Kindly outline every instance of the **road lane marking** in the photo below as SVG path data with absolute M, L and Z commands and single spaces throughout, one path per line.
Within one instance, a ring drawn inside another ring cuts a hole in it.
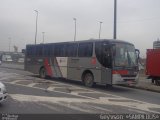
M 9 83 L 14 84 L 18 83 L 16 82 L 21 82 L 23 80 L 15 80 Z
M 62 91 L 53 91 L 55 90 L 51 88 L 47 88 L 49 92 L 50 91 L 56 92 L 58 93 L 62 93 L 70 95 L 73 95 L 81 97 L 92 100 L 92 101 L 96 100 L 100 100 L 98 101 L 101 102 L 105 104 L 107 103 L 107 104 L 123 106 L 137 109 L 150 112 L 159 113 L 160 113 L 160 112 L 156 112 L 155 110 L 151 110 L 150 108 L 156 108 L 160 109 L 160 105 L 154 104 L 149 103 L 133 99 L 131 99 L 123 97 L 116 95 L 106 93 L 99 91 L 93 90 L 88 88 L 84 88 L 73 85 L 69 85 L 72 86 L 75 88 L 79 88 L 84 90 L 89 91 L 92 93 L 99 93 L 107 95 L 111 95 L 112 96 L 117 98 L 115 99 L 122 100 L 131 100 L 132 102 L 128 102 L 114 101 L 109 100 L 109 99 L 113 99 L 114 98 L 106 97 L 101 97 L 97 98 L 89 97 L 83 95 L 79 95 L 79 93 L 84 93 L 81 91 L 71 91 L 71 93 L 67 93 Z M 35 88 L 37 89 L 46 90 L 46 89 L 35 87 L 36 84 L 40 84 L 38 82 L 40 81 L 35 81 L 38 83 L 34 83 L 27 85 L 23 85 L 15 83 L 19 81 L 23 81 L 25 80 L 18 80 L 18 81 L 10 82 L 6 82 L 6 83 L 18 85 L 22 86 Z M 56 82 L 57 84 L 62 85 L 66 85 L 60 82 Z M 8 77 L 5 78 L 10 79 L 11 77 L 11 76 L 9 76 L 14 74 L 10 74 Z M 12 75 L 12 79 L 16 77 L 14 77 Z M 4 75 L 1 79 L 4 77 L 5 77 Z M 7 75 L 9 74 L 4 74 Z M 51 83 L 52 85 L 52 80 Z M 53 82 L 55 83 L 55 81 Z M 63 88 L 62 86 L 61 88 Z M 132 101 L 136 101 L 134 102 Z M 1 74 L 2 76 L 2 73 Z
M 88 99 L 90 99 L 94 101 L 94 100 L 98 100 L 98 102 L 100 102 L 104 104 L 108 104 L 113 105 L 123 106 L 127 107 L 141 110 L 156 113 L 160 113 L 160 112 L 156 112 L 155 110 L 150 110 L 150 108 L 160 108 L 160 105 L 154 104 L 149 103 L 137 100 L 127 98 L 119 96 L 106 93 L 104 94 L 112 96 L 114 97 L 103 97 L 95 98 L 82 95 L 76 94 L 74 94 L 74 96 L 77 96 L 82 97 Z M 38 83 L 34 83 L 30 85 L 30 87 L 38 89 L 45 90 L 47 89 L 36 87 L 33 86 L 37 84 Z M 73 94 L 60 91 L 49 90 L 47 91 L 52 91 L 54 92 L 66 94 L 71 95 L 73 95 Z M 15 84 L 15 85 L 26 86 L 24 87 L 29 87 L 28 85 Z M 131 102 L 123 102 L 124 100 L 127 101 L 133 101 Z M 117 101 L 111 100 L 109 99 L 114 99 L 119 101 Z M 5 82 L 8 83 L 10 84 L 10 82 Z M 101 93 L 102 95 L 102 92 L 98 92 Z
M 30 95 L 14 94 L 10 94 L 11 97 L 15 100 L 22 102 L 45 102 L 54 103 L 58 104 L 63 105 L 66 107 L 68 106 L 70 108 L 74 108 L 81 111 L 87 112 L 91 111 L 91 113 L 104 112 L 106 110 L 107 112 L 107 108 L 97 107 L 96 104 L 107 105 L 118 106 L 123 108 L 124 107 L 132 110 L 133 111 L 135 110 L 136 112 L 144 113 L 148 112 L 153 113 L 157 113 L 159 114 L 160 112 L 159 112 L 152 110 L 149 109 L 150 107 L 155 108 L 160 108 L 160 105 L 153 104 L 149 103 L 148 104 L 141 102 L 143 103 L 133 102 L 121 102 L 109 101 L 108 98 L 98 99 L 92 99 L 74 98 L 60 97 L 36 96 Z M 91 103 L 96 105 L 89 105 L 86 103 Z M 122 99 L 120 98 L 115 98 L 118 99 Z M 93 110 L 96 109 L 98 110 Z M 137 108 L 137 111 L 136 110 Z
M 18 101 L 23 102 L 39 102 L 40 105 L 40 102 L 44 102 L 57 104 L 71 109 L 77 110 L 82 112 L 91 113 L 96 113 L 98 112 L 91 110 L 93 109 L 83 109 L 77 106 L 71 104 L 74 102 L 75 103 L 80 103 L 87 102 L 88 100 L 88 103 L 90 99 L 86 100 L 87 99 L 77 98 L 79 99 L 75 98 L 68 98 L 62 97 L 64 98 L 58 97 L 48 97 L 36 96 L 28 95 L 14 94 L 10 94 L 11 98 Z M 52 107 L 53 106 L 48 107 L 51 109 Z M 47 107 L 46 104 L 45 106 Z M 43 104 L 44 106 L 44 103 Z
M 27 85 L 24 86 L 33 87 L 36 85 L 37 85 L 37 83 L 31 83 Z
M 55 88 L 53 87 L 49 87 L 45 90 L 51 91 Z
M 28 85 L 23 85 L 23 84 L 13 84 L 13 85 L 17 85 L 17 86 L 30 87 L 31 88 L 42 90 L 46 91 L 47 89 L 44 88 L 37 87 L 35 86 L 37 83 L 34 83 L 35 85 L 33 85 L 33 86 L 32 85 L 28 86 Z M 68 94 L 68 95 L 71 95 L 70 93 L 62 92 L 62 91 L 55 91 L 55 90 L 53 90 L 51 91 L 51 90 L 47 90 L 51 92 L 55 92 L 55 93 Z M 83 96 L 82 95 L 76 95 L 77 97 L 88 98 L 88 99 L 96 99 L 91 97 Z M 7 84 L 12 84 L 12 83 L 9 82 L 3 82 Z M 32 87 L 29 86 L 32 86 Z

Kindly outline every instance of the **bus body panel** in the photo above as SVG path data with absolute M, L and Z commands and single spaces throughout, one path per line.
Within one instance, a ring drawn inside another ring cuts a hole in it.
M 66 78 L 74 80 L 82 81 L 82 75 L 86 72 L 84 71 L 89 71 L 93 74 L 94 78 L 94 82 L 98 83 L 102 83 L 102 82 L 103 81 L 103 84 L 104 83 L 108 83 L 104 81 L 107 81 L 106 80 L 106 79 L 104 80 L 104 78 L 102 81 L 102 77 L 101 77 L 104 72 L 102 74 L 102 71 L 101 67 L 97 62 L 97 64 L 93 66 L 91 62 L 92 62 L 92 58 L 79 58 L 75 57 L 73 58 L 69 58 L 68 63 L 68 77 Z M 108 72 L 106 70 L 105 74 Z M 105 75 L 103 75 L 103 76 L 107 76 Z
M 35 66 L 34 58 L 32 57 L 27 57 L 25 60 L 25 70 L 31 72 L 35 74 L 37 74 Z
M 93 74 L 94 78 L 94 82 L 104 84 L 111 84 L 112 76 L 111 69 L 107 69 L 103 67 L 99 64 L 98 60 L 95 60 L 95 63 L 93 63 L 93 59 L 95 59 L 93 57 L 87 58 L 80 58 L 74 57 L 76 58 L 69 58 L 68 63 L 68 79 L 78 80 L 80 81 L 82 80 L 82 76 L 85 71 L 89 71 Z
M 107 69 L 101 66 L 98 62 L 93 66 L 92 63 L 92 58 L 82 58 L 80 59 L 76 57 L 56 57 L 42 58 L 44 59 L 37 57 L 38 58 L 33 58 L 29 57 L 27 61 L 28 61 L 26 65 L 25 64 L 26 68 L 25 69 L 35 74 L 39 74 L 40 69 L 43 67 L 46 69 L 46 74 L 51 77 L 60 77 L 73 80 L 82 81 L 82 76 L 85 71 L 90 71 L 94 76 L 94 82 L 102 84 L 110 84 L 112 83 L 111 79 L 112 79 L 111 69 Z M 51 69 L 52 74 L 49 74 L 49 69 Z M 86 65 L 84 64 L 89 63 Z
M 67 71 L 68 65 L 68 57 L 56 57 L 56 59 L 57 65 L 56 65 L 59 72 L 58 74 L 60 74 L 58 76 L 60 77 L 67 78 L 68 69 Z M 53 66 L 54 68 L 54 65 Z

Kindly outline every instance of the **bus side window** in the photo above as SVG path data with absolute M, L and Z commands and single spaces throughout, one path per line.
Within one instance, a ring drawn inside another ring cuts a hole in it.
M 91 57 L 92 55 L 93 48 L 93 44 L 91 43 L 80 43 L 79 45 L 78 52 L 78 56 L 81 57 Z
M 54 46 L 54 56 L 59 57 L 66 57 L 66 54 L 67 44 L 58 44 Z
M 36 51 L 35 46 L 29 45 L 31 46 L 27 46 L 27 55 L 30 56 L 34 56 L 35 54 L 35 49 Z
M 43 56 L 48 57 L 52 55 L 53 53 L 53 45 L 44 45 L 43 50 Z
M 68 57 L 76 57 L 77 55 L 77 50 L 78 44 L 74 43 L 75 44 L 71 44 L 67 45 L 67 52 L 66 53 Z
M 43 46 L 41 44 L 40 49 L 39 55 L 42 56 L 43 56 Z
M 29 56 L 30 56 L 31 52 L 30 48 L 31 50 L 31 47 L 30 46 L 26 46 L 26 55 Z
M 54 50 L 54 56 L 57 57 L 60 55 L 60 49 L 59 45 L 55 45 Z
M 38 45 L 37 47 L 36 45 L 36 56 L 42 56 L 43 54 L 43 46 L 42 45 Z

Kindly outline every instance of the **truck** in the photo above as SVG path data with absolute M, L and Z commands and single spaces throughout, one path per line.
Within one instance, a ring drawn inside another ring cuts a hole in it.
M 156 85 L 160 85 L 160 49 L 147 49 L 146 56 L 146 74 L 150 80 L 151 79 L 152 79 L 152 83 L 155 83 Z

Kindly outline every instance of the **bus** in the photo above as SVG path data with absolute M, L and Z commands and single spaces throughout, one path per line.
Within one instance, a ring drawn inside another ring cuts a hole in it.
M 136 84 L 138 79 L 138 58 L 139 54 L 132 43 L 120 40 L 108 39 L 96 39 L 92 40 L 88 40 L 78 41 L 67 42 L 53 43 L 26 45 L 25 60 L 25 70 L 37 74 L 42 78 L 46 78 L 47 76 L 52 77 L 64 78 L 67 80 L 73 80 L 82 81 L 85 86 L 92 87 L 95 83 L 100 84 L 110 85 L 119 84 Z

